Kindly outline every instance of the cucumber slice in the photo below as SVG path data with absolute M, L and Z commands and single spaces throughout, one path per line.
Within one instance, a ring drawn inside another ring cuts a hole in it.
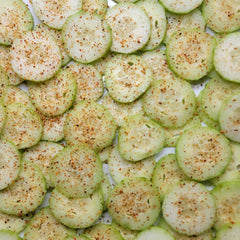
M 36 113 L 31 109 L 20 103 L 15 103 L 10 105 L 6 108 L 7 114 L 7 116 L 4 128 L 2 134 L 2 139 L 9 140 L 7 141 L 12 141 L 17 147 L 19 149 L 27 148 L 32 146 L 38 143 L 38 142 L 41 138 L 42 132 L 42 123 L 40 118 L 38 114 Z
M 68 18 L 65 23 L 62 30 L 62 39 L 66 52 L 75 60 L 82 63 L 89 63 L 94 61 L 100 58 L 106 54 L 109 49 L 111 45 L 112 39 L 110 28 L 106 22 L 103 18 L 96 14 L 92 15 L 88 13 L 81 11 L 73 15 Z
M 174 74 L 170 69 L 167 62 L 166 54 L 164 49 L 156 49 L 156 50 L 145 52 L 142 55 L 142 56 L 146 61 L 150 68 L 152 69 L 154 81 L 165 80 L 167 80 L 173 78 Z
M 198 181 L 203 181 L 219 176 L 225 169 L 229 163 L 232 156 L 230 147 L 229 142 L 226 138 L 217 131 L 213 129 L 205 127 L 195 127 L 184 132 L 178 141 L 176 149 L 176 154 L 179 166 L 186 175 L 191 178 Z
M 0 176 L 0 190 L 1 190 L 7 187 L 14 182 L 17 178 L 19 174 L 20 170 L 20 161 L 21 157 L 19 152 L 15 145 L 10 142 L 4 140 L 0 140 L 0 157 L 1 161 Z
M 113 139 L 114 139 L 117 126 L 112 116 L 104 106 L 94 102 L 87 102 L 83 101 L 74 107 L 69 113 L 67 118 L 65 122 L 64 132 L 66 141 L 69 145 L 75 145 L 81 143 L 85 143 L 89 144 L 92 148 L 96 150 L 100 150 L 107 146 L 111 145 Z
M 21 240 L 21 238 L 17 235 L 18 234 L 10 230 L 0 230 L 0 239 L 3 240 Z
M 201 125 L 201 121 L 199 117 L 198 116 L 194 116 L 187 124 L 182 127 L 174 129 L 175 128 L 165 128 L 165 146 L 170 147 L 176 147 L 177 143 L 177 142 L 179 138 L 185 130 L 187 130 L 193 127 L 200 127 Z
M 11 64 L 10 47 L 7 47 L 0 45 L 0 64 L 4 71 L 5 71 L 9 78 L 9 84 L 13 85 L 17 85 L 21 83 L 24 80 L 17 75 L 13 69 Z
M 202 10 L 208 26 L 210 28 L 216 32 L 224 33 L 228 32 L 232 32 L 236 30 L 240 29 L 240 8 L 239 1 L 233 0 L 208 0 L 203 2 Z
M 29 161 L 37 165 L 42 172 L 46 180 L 46 184 L 47 188 L 54 187 L 50 179 L 49 172 L 50 165 L 52 160 L 55 155 L 65 148 L 61 145 L 56 143 L 48 142 L 42 142 L 44 141 L 40 142 L 36 145 L 31 148 L 25 150 L 25 151 L 22 155 L 22 159 L 28 161 Z
M 25 215 L 30 212 L 34 211 L 42 202 L 45 196 L 46 188 L 45 180 L 42 174 L 37 166 L 31 163 L 26 161 L 21 161 L 21 167 L 19 176 L 17 180 L 7 188 L 0 192 L 0 211 L 1 211 L 7 214 L 12 214 L 20 216 L 21 215 Z
M 8 76 L 2 67 L 0 66 L 0 97 L 1 99 L 3 95 L 6 90 L 7 87 L 9 83 L 9 78 Z M 0 61 L 0 65 L 1 65 L 1 59 Z
M 240 32 L 236 32 L 238 33 L 234 33 L 226 35 L 215 48 L 214 57 L 214 63 L 216 71 L 225 79 L 231 81 L 235 82 L 240 83 L 240 52 L 240 42 L 239 40 L 240 36 Z M 240 6 L 239 8 L 239 13 L 240 11 Z M 239 22 L 239 27 L 240 25 L 240 20 Z M 240 13 L 239 16 L 240 18 Z
M 132 102 L 138 98 L 147 90 L 151 83 L 153 79 L 152 71 L 148 66 L 146 62 L 142 57 L 135 55 L 127 55 L 119 54 L 112 58 L 107 66 L 105 73 L 105 83 L 111 97 L 115 100 L 122 103 L 128 103 Z
M 128 229 L 123 227 L 114 221 L 111 222 L 112 226 L 118 230 L 124 238 L 126 240 L 133 240 L 135 236 L 136 236 L 139 231 L 133 230 Z
M 5 124 L 6 120 L 6 112 L 3 104 L 0 98 L 0 132 L 1 132 Z
M 107 210 L 107 203 L 108 197 L 112 188 L 112 186 L 107 175 L 105 174 L 103 174 L 103 179 L 101 185 L 103 197 L 103 211 Z
M 166 222 L 164 219 L 165 218 L 161 218 L 159 222 L 158 226 L 168 231 L 171 235 L 175 237 L 176 240 L 213 240 L 213 233 L 212 229 L 210 229 L 207 231 L 198 235 L 189 236 L 184 234 L 181 234 L 172 229 Z
M 166 21 L 165 10 L 163 6 L 157 1 L 159 0 L 141 0 L 136 3 L 136 5 L 142 8 L 146 13 L 150 20 L 151 29 L 150 36 L 149 40 L 147 44 L 142 50 L 147 51 L 154 49 L 159 46 L 163 39 L 165 34 L 166 28 Z
M 240 142 L 240 133 L 239 135 L 240 129 L 240 93 L 237 94 L 225 100 L 222 105 L 220 110 L 219 117 L 219 123 L 221 127 L 221 129 L 225 136 L 229 138 L 231 140 L 236 142 Z
M 240 235 L 240 223 L 235 223 L 237 224 L 232 224 L 222 227 L 216 234 L 216 240 L 224 240 L 229 239 L 234 240 L 238 240 Z
M 154 155 L 160 152 L 164 146 L 165 141 L 165 137 L 164 130 L 160 125 L 153 121 L 147 118 L 140 115 L 132 115 L 127 118 L 125 122 L 121 127 L 119 131 L 118 140 L 118 145 L 121 156 L 125 159 L 129 161 L 135 162 L 146 158 Z
M 158 161 L 154 170 L 152 181 L 153 183 L 156 187 L 162 200 L 163 200 L 165 194 L 175 185 L 181 181 L 188 180 L 189 178 L 182 172 L 177 163 L 176 155 L 174 154 L 168 154 L 162 158 Z
M 82 0 L 61 0 L 53 2 L 48 0 L 31 0 L 35 13 L 42 22 L 46 24 L 50 27 L 56 29 L 62 29 L 63 26 L 67 18 L 82 9 Z
M 41 83 L 28 82 L 28 90 L 32 101 L 34 105 L 39 111 L 45 115 L 50 116 L 54 116 L 61 115 L 71 107 L 76 95 L 76 87 L 77 89 L 75 78 L 71 72 L 67 69 L 59 71 L 56 76 L 49 80 Z
M 70 199 L 65 196 L 61 193 L 54 189 L 49 200 L 50 209 L 53 215 L 58 221 L 67 226 L 71 228 L 86 228 L 92 225 L 98 220 L 102 213 L 103 207 L 103 201 L 102 190 L 100 189 L 96 191 L 88 197 L 82 198 L 78 198 Z
M 168 42 L 169 40 L 171 35 L 176 31 L 181 31 L 182 28 L 188 29 L 193 28 L 197 28 L 203 31 L 205 30 L 205 27 L 206 23 L 204 18 L 200 10 L 198 9 L 196 9 L 187 14 L 175 14 L 168 12 L 167 15 L 167 28 L 165 38 L 165 40 L 163 41 Z
M 107 162 L 111 154 L 113 147 L 113 145 L 111 145 L 103 149 L 99 152 L 98 153 L 99 157 L 102 162 Z
M 85 236 L 86 235 L 81 234 L 81 236 L 69 236 L 63 239 L 66 240 L 89 240 L 91 239 Z
M 97 239 L 106 240 L 112 239 L 117 240 L 124 240 L 124 239 L 121 235 L 119 231 L 112 226 L 107 224 L 99 223 L 90 228 L 85 230 L 84 233 L 86 236 L 93 240 L 99 240 Z
M 142 230 L 153 225 L 157 219 L 161 210 L 160 198 L 156 189 L 148 179 L 142 178 L 130 178 L 122 181 L 114 187 L 110 194 L 108 201 L 108 207 L 109 213 L 115 221 L 124 227 L 134 230 Z
M 229 164 L 223 174 L 222 174 L 216 178 L 212 179 L 213 184 L 216 185 L 219 183 L 229 181 L 240 181 L 240 168 L 239 170 L 240 162 L 240 143 L 237 143 L 231 142 L 230 145 L 232 153 L 232 158 Z
M 70 71 L 76 80 L 77 86 L 77 91 L 74 104 L 75 103 L 76 104 L 83 100 L 92 101 L 97 101 L 103 94 L 103 89 L 104 89 L 102 77 L 98 71 L 97 72 L 96 68 L 91 65 L 87 65 L 74 62 L 76 63 L 71 64 L 67 66 L 68 71 Z
M 86 145 L 81 144 L 79 145 L 70 147 L 66 147 L 56 155 L 53 159 L 51 163 L 50 170 L 50 177 L 53 184 L 59 191 L 65 195 L 70 198 L 74 198 L 87 197 L 91 194 L 100 186 L 102 179 L 103 172 L 102 167 L 101 161 L 93 150 Z
M 144 10 L 132 3 L 121 3 L 109 8 L 105 17 L 105 18 L 110 27 L 112 31 L 112 41 L 111 51 L 115 52 L 124 53 L 132 53 L 137 51 L 144 47 L 148 42 L 150 37 L 151 27 L 150 20 Z
M 69 229 L 60 223 L 53 217 L 49 208 L 48 207 L 40 210 L 29 223 L 25 231 L 24 238 L 24 240 L 47 240 L 51 239 L 58 240 L 62 240 L 69 235 L 76 235 L 75 231 L 71 229 Z
M 10 0 L 6 1 L 2 0 L 0 2 L 0 23 L 1 21 L 0 28 L 0 44 L 7 45 L 11 45 L 14 40 L 18 38 L 24 33 L 28 31 L 32 30 L 34 25 L 33 18 L 26 4 L 21 0 Z
M 153 157 L 145 159 L 141 161 L 135 162 L 130 162 L 122 158 L 116 146 L 115 148 L 113 148 L 112 152 L 108 160 L 109 167 L 109 171 L 111 175 L 111 176 L 115 183 L 120 183 L 123 179 L 127 178 L 138 177 L 144 177 L 150 180 L 151 180 L 153 173 L 155 165 L 155 160 Z
M 107 9 L 108 5 L 108 1 L 106 0 L 82 0 L 82 10 L 91 14 L 97 14 L 103 16 L 106 14 Z
M 40 32 L 48 34 L 52 36 L 56 42 L 60 50 L 61 54 L 62 66 L 65 66 L 71 59 L 67 54 L 63 47 L 61 31 L 51 28 L 44 24 L 40 24 L 36 26 L 35 30 L 40 31 Z
M 117 124 L 120 126 L 123 124 L 127 117 L 131 115 L 138 114 L 144 115 L 143 107 L 141 98 L 133 102 L 129 103 L 120 103 L 111 98 L 109 94 L 107 94 L 103 97 L 102 102 L 102 104 L 108 109 L 114 118 Z
M 179 128 L 185 125 L 192 117 L 195 111 L 196 102 L 195 97 L 194 91 L 189 83 L 183 80 L 174 77 L 166 80 L 161 80 L 154 83 L 143 97 L 143 104 L 144 110 L 147 115 L 154 120 L 158 122 L 165 127 L 174 128 Z
M 200 234 L 206 231 L 212 227 L 215 221 L 215 216 L 216 210 L 214 200 L 209 191 L 202 184 L 191 181 L 183 181 L 172 188 L 165 196 L 163 203 L 162 209 L 164 218 L 171 227 L 178 232 L 183 234 L 190 235 L 195 235 Z
M 220 108 L 224 100 L 231 96 L 231 95 L 236 94 L 240 91 L 240 85 L 236 83 L 230 83 L 232 82 L 222 80 L 221 78 L 215 77 L 208 82 L 203 92 L 202 99 L 202 107 L 205 112 L 209 117 L 215 121 L 218 121 Z
M 216 221 L 213 227 L 217 230 L 219 230 L 223 225 L 231 223 L 232 224 L 239 222 L 240 222 L 240 214 L 238 206 L 239 206 L 240 192 L 240 181 L 230 181 L 228 182 L 220 183 L 212 190 L 212 194 L 215 200 L 217 212 L 216 213 Z
M 10 54 L 11 54 L 11 62 L 13 70 L 23 79 L 38 82 L 47 80 L 54 76 L 58 71 L 61 66 L 61 54 L 60 50 L 55 41 L 50 35 L 45 34 L 37 30 L 29 31 L 20 38 L 15 40 L 12 46 Z
M 196 28 L 195 29 L 189 28 L 191 29 L 182 29 L 172 34 L 167 43 L 166 52 L 167 58 L 171 69 L 178 75 L 183 78 L 187 80 L 198 80 L 206 75 L 211 71 L 212 67 L 213 53 L 215 46 L 215 41 L 213 37 L 207 33 L 201 30 Z
M 160 1 L 166 9 L 170 12 L 178 13 L 180 14 L 184 14 L 188 13 L 193 10 L 200 6 L 203 0 L 181 0 L 183 1 L 175 0 L 160 0 Z
M 7 86 L 4 94 L 3 97 L 4 106 L 6 107 L 11 104 L 16 103 L 20 103 L 34 110 L 35 109 L 30 99 L 30 98 L 26 92 L 19 88 L 14 86 Z
M 145 239 L 157 240 L 161 239 L 162 240 L 175 240 L 175 238 L 167 231 L 159 227 L 155 226 L 143 231 L 136 235 L 137 236 L 133 239 L 136 240 L 147 240 Z

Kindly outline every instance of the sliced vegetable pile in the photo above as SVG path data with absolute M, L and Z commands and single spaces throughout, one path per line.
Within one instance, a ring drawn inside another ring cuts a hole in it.
M 110 0 L 30 0 L 27 5 L 25 0 L 0 0 L 0 240 L 87 240 L 91 239 L 112 240 L 195 240 L 239 240 L 240 232 L 240 28 L 240 0 L 118 0 L 114 3 Z

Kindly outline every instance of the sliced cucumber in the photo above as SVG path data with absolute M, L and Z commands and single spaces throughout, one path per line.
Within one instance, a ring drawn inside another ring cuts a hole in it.
M 236 33 L 229 34 L 224 37 L 215 48 L 214 57 L 214 63 L 216 71 L 225 79 L 231 81 L 235 82 L 240 83 L 240 42 L 239 40 L 240 36 L 240 32 L 236 32 Z M 240 25 L 240 20 L 239 21 L 239 27 Z M 240 6 L 239 8 L 239 12 L 240 12 Z M 239 18 L 240 18 L 240 14 L 239 13 Z
M 29 223 L 25 231 L 24 238 L 24 240 L 47 240 L 51 239 L 58 240 L 62 240 L 69 235 L 76 235 L 75 231 L 71 229 L 69 229 L 60 223 L 53 217 L 49 208 L 48 207 L 40 210 Z
M 28 222 L 29 222 L 33 215 L 32 214 L 28 214 L 24 216 L 18 216 L 5 214 L 1 212 L 0 213 L 0 229 L 10 230 L 17 233 L 21 232 L 26 226 Z
M 145 239 L 157 240 L 161 239 L 162 240 L 175 240 L 175 239 L 169 232 L 162 228 L 155 226 L 143 231 L 139 233 L 138 233 L 134 239 L 135 240 L 147 240 Z
M 101 184 L 103 172 L 102 167 L 101 161 L 93 150 L 86 145 L 80 144 L 79 145 L 70 147 L 66 147 L 56 155 L 53 159 L 51 163 L 50 170 L 50 175 L 51 181 L 56 188 L 62 193 L 71 198 L 75 198 L 86 197 L 93 193 Z
M 67 69 L 59 71 L 56 76 L 47 81 L 40 83 L 28 82 L 28 90 L 32 101 L 34 105 L 39 111 L 45 115 L 50 116 L 54 116 L 61 115 L 70 108 L 75 98 L 76 92 L 76 87 L 77 89 L 75 78 L 71 72 Z
M 91 14 L 95 14 L 95 13 L 99 15 L 104 16 L 106 13 L 108 5 L 108 1 L 106 0 L 82 0 L 82 9 L 83 11 L 91 13 Z
M 221 107 L 219 115 L 219 123 L 222 131 L 226 137 L 233 141 L 238 142 L 240 143 L 240 97 L 240 93 L 236 94 L 238 95 L 234 95 L 224 101 Z
M 40 142 L 36 145 L 31 148 L 25 150 L 25 151 L 22 155 L 22 159 L 28 161 L 29 161 L 37 165 L 42 172 L 46 180 L 46 184 L 47 188 L 52 187 L 54 187 L 50 179 L 49 172 L 50 165 L 53 158 L 56 154 L 60 152 L 64 148 L 62 145 L 55 143 L 41 141 L 43 142 Z
M 139 231 L 135 230 L 131 230 L 123 227 L 114 221 L 111 222 L 112 226 L 118 230 L 124 238 L 126 240 L 133 240 L 135 236 L 136 236 Z
M 121 235 L 119 231 L 112 226 L 107 224 L 99 223 L 90 228 L 85 230 L 84 233 L 86 236 L 93 240 L 97 240 L 99 239 L 104 240 L 108 240 L 112 239 L 117 240 L 124 240 L 124 239 Z
M 3 240 L 21 240 L 21 239 L 18 234 L 10 230 L 0 230 L 0 239 Z
M 109 62 L 106 69 L 105 74 L 105 83 L 111 97 L 115 100 L 122 103 L 128 103 L 132 102 L 142 95 L 146 91 L 150 85 L 153 79 L 152 71 L 148 66 L 146 62 L 142 57 L 135 55 L 127 55 L 119 54 L 112 58 Z
M 58 71 L 61 66 L 61 54 L 60 50 L 52 36 L 45 34 L 37 30 L 29 31 L 20 38 L 14 41 L 10 52 L 11 56 L 11 62 L 13 70 L 23 79 L 38 82 L 47 80 L 54 76 Z
M 229 163 L 231 159 L 232 155 L 229 143 L 229 141 L 219 132 L 213 129 L 205 127 L 195 127 L 184 132 L 179 139 L 176 148 L 176 154 L 179 166 L 186 175 L 191 178 L 198 181 L 203 181 L 219 176 L 225 169 Z
M 216 221 L 213 227 L 217 230 L 219 230 L 223 225 L 231 223 L 232 224 L 239 222 L 240 222 L 240 212 L 238 206 L 239 206 L 240 192 L 240 181 L 230 181 L 228 182 L 220 183 L 212 190 L 212 194 L 215 200 L 217 212 L 216 210 Z
M 141 230 L 151 226 L 154 224 L 158 217 L 161 209 L 160 199 L 158 193 L 156 189 L 150 181 L 144 178 L 130 178 L 122 181 L 114 187 L 110 194 L 108 201 L 108 207 L 109 213 L 115 221 L 124 227 L 134 230 Z
M 68 64 L 67 68 L 73 75 L 76 81 L 77 85 L 77 91 L 74 104 L 75 103 L 76 104 L 83 100 L 92 101 L 97 101 L 103 94 L 103 89 L 104 89 L 102 77 L 95 67 L 91 65 L 87 65 L 79 63 L 74 63 L 69 65 Z
M 64 132 L 66 141 L 69 145 L 75 145 L 81 143 L 85 143 L 89 144 L 92 148 L 96 150 L 100 150 L 107 146 L 111 145 L 113 138 L 114 140 L 115 133 L 117 126 L 112 116 L 104 106 L 94 102 L 87 102 L 83 101 L 74 107 L 69 113 L 67 118 L 65 122 Z
M 183 28 L 183 29 L 173 33 L 169 39 L 167 43 L 166 53 L 169 65 L 174 72 L 181 77 L 187 80 L 198 80 L 206 75 L 211 71 L 213 64 L 213 53 L 215 46 L 215 41 L 213 37 L 207 33 L 201 30 L 196 28 L 192 29 L 193 28 L 187 29 Z
M 0 98 L 2 98 L 3 94 L 4 94 L 9 83 L 9 78 L 8 76 L 4 70 L 1 65 L 1 59 L 0 62 Z M 1 56 L 1 52 L 0 54 Z
M 187 130 L 193 127 L 200 127 L 201 125 L 201 121 L 199 117 L 198 116 L 194 116 L 187 124 L 182 127 L 178 128 L 165 128 L 165 146 L 170 147 L 176 147 L 177 143 L 177 142 L 179 138 L 185 130 Z
M 159 0 L 139 0 L 141 1 L 137 1 L 136 5 L 142 8 L 147 14 L 150 20 L 151 28 L 150 36 L 149 40 L 147 44 L 142 50 L 146 51 L 154 49 L 159 46 L 163 39 L 165 34 L 166 26 L 166 21 L 165 10 L 163 6 L 157 1 Z
M 96 14 L 92 15 L 86 12 L 80 11 L 67 19 L 63 27 L 62 34 L 62 38 L 65 50 L 73 59 L 79 62 L 84 63 L 89 63 L 94 61 L 104 56 L 110 48 L 112 39 L 111 36 L 111 32 L 107 23 L 103 18 Z
M 0 190 L 1 190 L 7 187 L 13 183 L 17 178 L 19 174 L 20 170 L 20 161 L 21 157 L 19 152 L 15 145 L 10 142 L 4 140 L 0 140 L 0 159 L 1 164 L 0 171 Z
M 132 115 L 127 118 L 125 122 L 121 127 L 119 131 L 118 140 L 118 145 L 119 151 L 122 157 L 127 160 L 135 162 L 146 158 L 154 155 L 161 151 L 163 147 L 165 142 L 165 138 L 164 129 L 160 125 L 153 121 L 147 118 L 140 115 Z
M 110 156 L 113 149 L 113 145 L 115 144 L 111 145 L 103 149 L 99 152 L 98 151 L 99 158 L 100 158 L 102 162 L 107 162 Z
M 28 94 L 26 92 L 19 88 L 14 86 L 8 86 L 6 89 L 4 94 L 3 97 L 4 106 L 6 107 L 11 104 L 16 103 L 20 103 L 30 108 L 35 109 Z
M 28 31 L 32 30 L 34 25 L 33 18 L 26 4 L 21 0 L 10 0 L 6 1 L 2 0 L 0 2 L 0 23 L 1 21 L 0 28 L 0 44 L 7 45 L 11 45 L 14 40 L 18 38 L 24 33 Z
M 9 84 L 13 85 L 17 85 L 21 83 L 24 80 L 17 75 L 13 69 L 11 64 L 10 47 L 6 47 L 2 45 L 0 45 L 0 64 L 4 71 L 5 71 L 9 78 Z
M 108 160 L 109 167 L 109 171 L 114 182 L 117 183 L 121 182 L 122 180 L 126 178 L 139 177 L 144 177 L 150 180 L 151 180 L 153 173 L 155 165 L 155 159 L 153 157 L 145 159 L 141 161 L 135 162 L 131 162 L 123 159 L 120 154 L 116 146 L 112 151 Z
M 67 226 L 71 228 L 86 228 L 92 225 L 98 220 L 102 213 L 103 207 L 103 197 L 101 189 L 98 190 L 89 196 L 84 198 L 78 198 L 70 199 L 61 193 L 54 189 L 49 200 L 50 209 L 53 215 L 58 221 Z
M 212 227 L 215 221 L 215 216 L 216 210 L 214 200 L 210 193 L 204 185 L 191 181 L 185 181 L 176 185 L 166 194 L 164 199 L 162 208 L 163 212 L 163 217 L 172 228 L 178 232 L 183 234 L 190 235 L 195 235 L 200 234 L 206 231 Z
M 45 196 L 46 188 L 45 180 L 42 174 L 37 166 L 31 163 L 26 161 L 22 161 L 21 166 L 20 173 L 18 178 L 15 182 L 5 189 L 0 192 L 0 210 L 7 214 L 12 214 L 20 216 L 21 215 L 25 215 L 30 212 L 34 211 L 42 202 Z
M 107 205 L 108 197 L 112 188 L 112 186 L 107 175 L 105 174 L 103 174 L 103 179 L 101 185 L 103 197 L 103 211 L 107 210 Z
M 176 155 L 174 154 L 169 154 L 162 158 L 158 161 L 154 170 L 152 181 L 157 188 L 162 201 L 163 199 L 165 194 L 175 185 L 181 181 L 188 180 L 189 178 L 182 172 L 177 163 Z
M 203 31 L 205 30 L 205 26 L 206 24 L 203 16 L 200 10 L 198 9 L 196 9 L 187 14 L 179 14 L 167 13 L 167 28 L 165 38 L 165 42 L 169 42 L 168 41 L 170 37 L 175 31 L 179 31 L 183 28 L 189 29 L 190 28 L 197 28 Z
M 105 17 L 105 18 L 110 27 L 112 31 L 112 41 L 111 51 L 115 52 L 124 53 L 132 53 L 137 51 L 144 47 L 148 42 L 150 37 L 151 27 L 150 20 L 144 10 L 132 3 L 121 3 L 109 8 Z
M 54 38 L 56 42 L 59 47 L 61 53 L 62 61 L 62 66 L 65 66 L 71 59 L 67 54 L 63 47 L 62 40 L 62 38 L 61 31 L 51 28 L 44 24 L 38 24 L 35 29 L 39 31 L 50 35 Z
M 157 49 L 151 51 L 145 52 L 142 55 L 142 56 L 146 61 L 150 68 L 152 69 L 154 81 L 165 80 L 171 79 L 174 75 L 174 74 L 170 69 L 168 65 L 166 56 L 165 51 L 164 49 Z
M 234 223 L 236 224 L 232 224 L 222 227 L 216 234 L 216 240 L 224 240 L 229 239 L 234 240 L 238 240 L 240 235 L 240 223 Z
M 240 90 L 240 85 L 236 83 L 232 83 L 228 81 L 224 81 L 224 80 L 218 77 L 214 77 L 216 78 L 211 79 L 205 87 L 202 97 L 202 107 L 205 112 L 209 117 L 215 121 L 218 121 L 219 113 L 222 104 L 224 100 L 234 94 L 237 94 Z
M 184 126 L 192 117 L 194 113 L 196 104 L 195 95 L 193 90 L 190 84 L 183 80 L 174 77 L 166 80 L 161 80 L 154 83 L 143 97 L 143 104 L 144 110 L 149 117 L 158 122 L 165 127 L 174 128 L 178 128 Z
M 2 139 L 9 140 L 7 141 L 12 141 L 17 147 L 19 149 L 27 148 L 32 146 L 36 144 L 41 139 L 42 131 L 42 123 L 40 118 L 38 114 L 36 113 L 31 109 L 20 103 L 16 103 L 9 105 L 6 109 L 7 113 L 7 117 L 4 128 L 2 134 Z
M 204 0 L 202 10 L 208 26 L 209 27 L 216 32 L 224 33 L 228 32 L 232 32 L 236 30 L 240 29 L 240 8 L 239 1 L 237 0 Z
M 82 0 L 60 0 L 52 2 L 53 1 L 43 0 L 31 0 L 35 13 L 42 22 L 46 24 L 50 27 L 56 29 L 62 29 L 66 19 L 70 16 L 79 11 L 82 9 Z

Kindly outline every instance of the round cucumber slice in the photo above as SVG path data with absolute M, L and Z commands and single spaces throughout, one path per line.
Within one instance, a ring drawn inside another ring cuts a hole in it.
M 132 53 L 137 51 L 144 47 L 148 43 L 151 29 L 150 20 L 145 11 L 138 6 L 132 3 L 121 3 L 117 4 L 109 9 L 108 10 L 105 18 L 110 27 L 112 31 L 112 42 L 111 51 L 115 52 L 124 53 Z
M 119 131 L 118 140 L 118 145 L 119 151 L 122 157 L 127 160 L 134 162 L 139 161 L 146 158 L 154 155 L 161 151 L 163 147 L 165 142 L 165 138 L 164 129 L 160 125 L 153 121 L 147 118 L 140 115 L 132 115 L 127 118 L 125 122 L 121 127 Z
M 172 70 L 178 75 L 184 79 L 189 80 L 198 80 L 206 75 L 211 71 L 213 64 L 213 53 L 215 46 L 215 41 L 213 37 L 207 33 L 201 30 L 197 29 L 193 29 L 182 29 L 173 33 L 169 39 L 167 43 L 166 52 L 169 65 Z
M 153 225 L 157 219 L 160 213 L 161 208 L 160 199 L 158 193 L 156 189 L 150 181 L 144 178 L 130 178 L 122 181 L 114 187 L 109 196 L 108 203 L 108 209 L 109 213 L 115 221 L 124 227 L 134 230 L 142 230 Z
M 238 240 L 240 235 L 240 223 L 235 223 L 237 224 L 232 224 L 222 227 L 216 234 L 216 240 L 224 240 L 229 239 L 234 240 Z
M 76 146 L 70 146 L 66 147 L 55 156 L 52 161 L 50 167 L 50 177 L 53 184 L 59 191 L 65 195 L 70 198 L 77 198 L 86 197 L 93 193 L 101 184 L 103 172 L 102 167 L 101 161 L 96 154 L 91 148 L 86 145 L 81 144 Z
M 232 155 L 229 142 L 221 133 L 213 129 L 205 127 L 195 127 L 184 132 L 178 141 L 176 149 L 176 154 L 179 166 L 186 175 L 191 178 L 198 181 L 204 181 L 215 177 L 220 175 L 225 169 L 229 163 L 231 159 Z
M 96 150 L 100 150 L 107 146 L 111 145 L 113 139 L 114 139 L 117 126 L 112 116 L 104 106 L 99 104 L 100 103 L 82 101 L 73 108 L 69 113 L 67 118 L 65 122 L 64 131 L 66 142 L 70 145 L 75 145 L 81 143 L 86 143 L 94 149 Z
M 240 42 L 239 40 L 240 36 L 240 32 L 229 34 L 228 35 L 224 37 L 216 47 L 215 49 L 214 56 L 214 63 L 216 71 L 225 79 L 231 81 L 235 82 L 240 83 Z M 239 7 L 239 11 L 240 13 L 240 9 Z
M 172 228 L 178 232 L 183 234 L 190 235 L 196 235 L 202 233 L 206 231 L 212 227 L 215 221 L 215 216 L 216 210 L 214 200 L 209 191 L 205 187 L 205 186 L 199 183 L 191 181 L 184 181 L 174 186 L 166 195 L 164 199 L 162 208 L 163 212 L 163 217 Z
M 96 14 L 92 15 L 85 12 L 81 11 L 73 15 L 68 18 L 65 23 L 62 30 L 62 39 L 66 52 L 75 60 L 82 63 L 89 63 L 94 61 L 104 56 L 110 48 L 112 40 L 111 32 L 109 26 L 103 18 Z
M 128 103 L 132 102 L 138 98 L 147 90 L 151 83 L 153 79 L 152 71 L 148 66 L 146 62 L 142 57 L 135 55 L 127 55 L 119 54 L 112 58 L 108 64 L 105 73 L 105 83 L 111 97 L 115 100 L 122 103 Z

